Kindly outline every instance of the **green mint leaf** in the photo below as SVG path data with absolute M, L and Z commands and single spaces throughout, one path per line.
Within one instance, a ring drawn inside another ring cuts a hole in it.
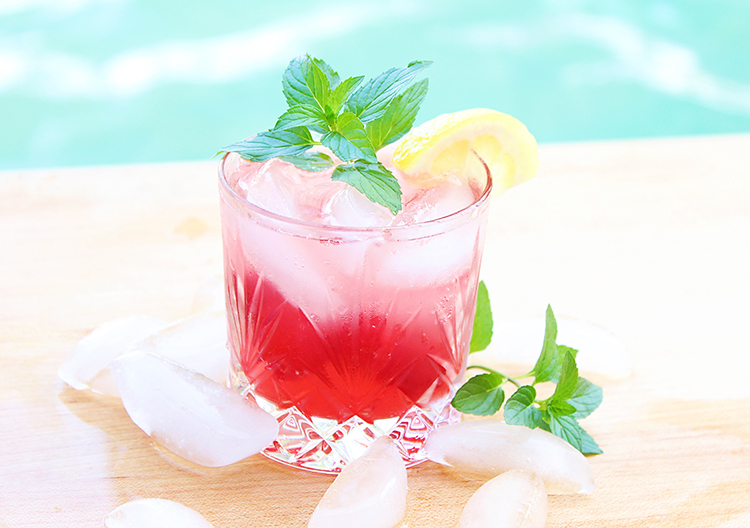
M 540 411 L 534 404 L 536 396 L 536 391 L 534 387 L 530 385 L 526 385 L 518 388 L 514 394 L 507 401 L 504 408 L 504 418 L 507 423 L 513 425 L 522 425 L 533 429 L 539 426 L 542 422 L 542 416 Z
M 602 388 L 590 382 L 584 378 L 579 377 L 574 393 L 566 400 L 576 408 L 576 412 L 572 416 L 577 419 L 585 418 L 598 408 L 602 401 L 603 397 L 603 393 Z
M 575 357 L 569 350 L 566 349 L 558 381 L 553 394 L 549 400 L 552 402 L 564 402 L 572 396 L 577 386 L 579 377 Z M 575 407 L 572 411 L 575 412 Z
M 565 440 L 578 450 L 584 454 L 601 454 L 602 450 L 589 434 L 584 430 L 572 416 L 565 416 L 545 415 L 549 422 L 550 431 L 557 436 Z
M 311 152 L 309 151 L 295 156 L 280 156 L 280 159 L 293 164 L 300 169 L 310 172 L 319 172 L 331 168 L 334 164 L 333 160 L 327 154 L 320 152 Z
M 557 416 L 547 411 L 542 414 L 545 420 L 549 425 L 551 433 L 565 440 L 574 447 L 580 451 L 582 450 L 582 429 L 575 419 L 570 416 Z
M 329 76 L 322 70 L 320 65 L 321 61 L 312 58 L 306 54 L 292 60 L 285 71 L 282 80 L 282 90 L 290 107 L 300 105 L 316 106 L 324 111 L 331 92 Z
M 419 72 L 430 65 L 432 61 L 413 61 L 405 68 L 392 68 L 363 84 L 347 101 L 346 108 L 360 118 L 362 122 L 368 122 L 381 116 L 392 99 L 402 88 L 412 81 Z
M 332 179 L 349 183 L 362 193 L 373 202 L 385 206 L 395 215 L 401 210 L 401 190 L 398 182 L 391 172 L 379 163 L 370 163 L 356 159 L 353 163 L 338 165 L 332 175 Z
M 602 450 L 595 440 L 581 427 L 582 447 L 581 452 L 585 455 L 592 455 L 601 454 L 604 452 Z
M 505 395 L 501 387 L 505 380 L 502 375 L 495 373 L 487 373 L 475 376 L 466 381 L 458 390 L 451 403 L 454 407 L 462 413 L 483 416 L 495 414 L 501 407 L 503 403 Z
M 313 58 L 311 56 L 311 59 L 328 78 L 329 85 L 331 89 L 336 88 L 340 81 L 340 77 L 338 73 L 329 65 L 321 59 Z
M 547 409 L 548 409 L 550 413 L 558 417 L 567 416 L 572 416 L 576 412 L 576 408 L 568 402 L 562 401 L 558 401 L 552 400 L 548 405 Z
M 346 101 L 353 91 L 357 88 L 364 78 L 362 75 L 357 77 L 349 77 L 336 86 L 333 90 L 329 99 L 329 104 L 333 114 L 337 116 L 344 102 Z
M 485 350 L 491 341 L 493 333 L 493 321 L 488 291 L 484 281 L 480 281 L 478 288 L 474 321 L 470 344 L 470 353 Z
M 337 118 L 336 129 L 329 132 L 321 137 L 321 143 L 333 151 L 336 156 L 343 161 L 349 161 L 357 159 L 361 159 L 373 163 L 377 162 L 376 152 L 367 136 L 364 125 L 355 115 L 350 112 L 344 112 Z
M 546 319 L 545 332 L 542 350 L 533 370 L 535 378 L 535 383 L 549 381 L 557 381 L 561 370 L 563 357 L 556 344 L 557 332 L 557 323 L 552 308 L 548 305 L 546 312 Z
M 424 79 L 409 87 L 401 94 L 393 98 L 385 109 L 383 115 L 367 123 L 367 132 L 376 150 L 401 138 L 412 128 L 421 104 L 427 94 L 428 86 L 428 80 Z
M 303 104 L 299 104 L 291 107 L 279 117 L 276 124 L 273 129 L 275 131 L 284 130 L 297 127 L 318 127 L 328 131 L 329 125 L 325 113 L 317 106 Z
M 260 162 L 276 157 L 285 156 L 296 156 L 303 153 L 316 143 L 306 128 L 302 127 L 297 127 L 286 130 L 262 132 L 253 137 L 228 146 L 223 148 L 223 152 L 236 152 L 243 158 L 251 161 Z

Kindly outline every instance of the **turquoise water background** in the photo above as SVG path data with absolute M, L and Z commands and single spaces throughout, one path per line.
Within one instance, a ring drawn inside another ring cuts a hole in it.
M 474 107 L 489 107 L 518 116 L 541 142 L 742 132 L 750 132 L 750 0 L 599 0 L 443 1 L 439 0 L 331 1 L 276 0 L 272 2 L 228 0 L 172 2 L 157 0 L 0 0 L 0 169 L 210 159 L 220 147 L 270 127 L 286 106 L 280 91 L 281 73 L 290 59 L 306 51 L 327 61 L 343 75 L 373 75 L 418 58 L 436 61 L 427 71 L 431 88 L 417 121 L 421 122 L 439 114 Z

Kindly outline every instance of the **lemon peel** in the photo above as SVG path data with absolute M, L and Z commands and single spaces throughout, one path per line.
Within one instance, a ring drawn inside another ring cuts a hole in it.
M 400 140 L 395 149 L 392 160 L 395 167 L 401 170 L 412 184 L 422 187 L 432 186 L 449 177 L 476 178 L 478 174 L 484 174 L 482 162 L 487 166 L 493 179 L 493 187 L 500 192 L 531 179 L 536 175 L 539 163 L 536 140 L 523 123 L 511 116 L 491 109 L 478 108 L 441 115 L 413 129 Z

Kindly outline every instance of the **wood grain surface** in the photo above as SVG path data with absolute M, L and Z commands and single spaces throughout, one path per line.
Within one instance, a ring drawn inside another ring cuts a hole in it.
M 491 291 L 496 319 L 541 315 L 549 302 L 559 316 L 591 321 L 618 336 L 634 360 L 634 375 L 621 381 L 603 380 L 604 405 L 583 423 L 605 452 L 590 459 L 598 488 L 591 496 L 551 497 L 548 527 L 667 527 L 736 528 L 750 526 L 750 346 L 748 342 L 750 283 L 750 135 L 543 145 L 539 178 L 493 199 L 491 224 L 482 274 Z M 201 513 L 218 528 L 303 527 L 332 478 L 289 469 L 257 455 L 227 468 L 205 469 L 180 460 L 156 445 L 132 423 L 117 400 L 67 388 L 55 372 L 78 340 L 104 321 L 142 313 L 174 321 L 189 313 L 194 292 L 204 281 L 221 273 L 221 248 L 215 163 L 191 163 L 10 172 L 0 173 L 0 527 L 98 527 L 113 508 L 136 498 L 160 497 L 179 501 Z M 409 470 L 408 527 L 454 527 L 466 500 L 480 484 L 458 477 L 430 462 Z

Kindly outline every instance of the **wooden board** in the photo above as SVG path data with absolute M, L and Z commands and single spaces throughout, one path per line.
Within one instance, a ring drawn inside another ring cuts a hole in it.
M 584 424 L 605 451 L 590 460 L 598 487 L 592 496 L 552 497 L 548 527 L 667 527 L 735 528 L 750 525 L 750 352 L 747 337 L 750 285 L 750 135 L 543 145 L 539 178 L 494 200 L 483 276 L 491 289 L 496 319 L 541 315 L 549 302 L 559 316 L 585 319 L 610 330 L 627 346 L 635 365 L 632 378 L 604 382 L 605 402 Z M 189 163 L 0 173 L 0 525 L 10 528 L 102 526 L 102 517 L 122 503 L 138 498 L 159 497 L 179 501 L 201 513 L 217 527 L 303 527 L 332 479 L 289 469 L 257 456 L 227 468 L 209 469 L 185 464 L 156 446 L 130 421 L 118 401 L 68 388 L 56 378 L 56 370 L 78 340 L 103 322 L 130 314 L 148 314 L 174 321 L 188 314 L 195 289 L 222 270 L 215 163 Z M 431 462 L 409 470 L 409 527 L 454 527 L 464 503 L 480 483 L 457 478 Z

